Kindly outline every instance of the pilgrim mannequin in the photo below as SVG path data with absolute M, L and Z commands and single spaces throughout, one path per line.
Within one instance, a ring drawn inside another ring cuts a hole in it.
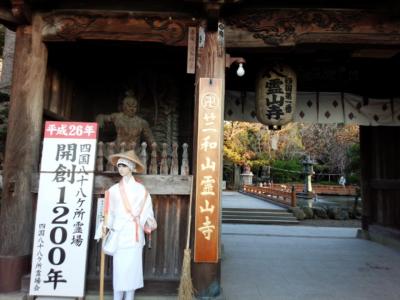
M 157 226 L 154 215 L 151 198 L 143 185 L 137 182 L 131 172 L 143 173 L 144 168 L 134 151 L 129 151 L 110 156 L 109 159 L 113 165 L 118 167 L 118 171 L 122 178 L 120 182 L 112 186 L 106 193 L 106 200 L 109 204 L 108 213 L 108 221 L 105 225 L 108 229 L 112 229 L 118 232 L 118 245 L 116 253 L 113 256 L 113 280 L 114 300 L 133 300 L 136 289 L 143 287 L 143 277 L 142 254 L 143 248 L 145 241 L 144 233 L 153 231 Z

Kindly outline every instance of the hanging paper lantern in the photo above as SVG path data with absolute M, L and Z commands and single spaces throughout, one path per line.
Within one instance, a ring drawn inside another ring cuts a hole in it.
M 290 67 L 282 65 L 277 65 L 273 67 L 265 68 L 260 74 L 257 81 L 256 94 L 256 101 L 257 119 L 262 123 L 266 125 L 284 125 L 292 121 L 293 113 L 295 109 L 296 99 L 297 81 L 295 72 Z

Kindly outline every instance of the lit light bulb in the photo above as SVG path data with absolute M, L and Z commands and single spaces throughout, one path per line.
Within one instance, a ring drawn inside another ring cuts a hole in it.
M 237 70 L 237 74 L 240 78 L 241 77 L 245 74 L 245 69 L 244 71 L 243 64 L 241 63 L 239 63 L 239 66 Z

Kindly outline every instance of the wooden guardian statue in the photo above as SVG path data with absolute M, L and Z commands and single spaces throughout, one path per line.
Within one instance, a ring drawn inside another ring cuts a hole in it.
M 132 90 L 126 92 L 126 95 L 122 103 L 122 112 L 113 113 L 108 115 L 100 114 L 96 117 L 96 121 L 101 129 L 107 122 L 113 123 L 117 134 L 115 142 L 119 146 L 123 141 L 127 146 L 133 142 L 138 146 L 143 140 L 150 146 L 154 141 L 154 137 L 147 121 L 137 115 L 138 107 L 138 101 Z

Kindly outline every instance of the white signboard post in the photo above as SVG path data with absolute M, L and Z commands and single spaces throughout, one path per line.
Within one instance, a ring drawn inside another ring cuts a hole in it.
M 84 297 L 87 250 L 89 237 L 90 220 L 96 149 L 97 123 L 59 122 L 47 121 L 45 127 L 37 207 L 33 249 L 32 256 L 32 266 L 30 288 L 30 295 L 64 297 Z

